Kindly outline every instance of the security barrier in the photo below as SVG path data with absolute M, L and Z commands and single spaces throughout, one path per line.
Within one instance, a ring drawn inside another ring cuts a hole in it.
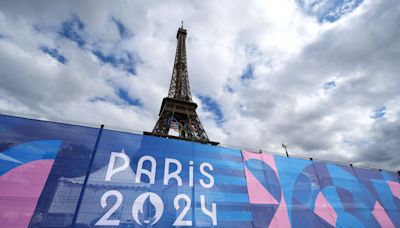
M 393 172 L 364 169 L 324 162 L 312 161 L 265 154 L 259 154 L 226 148 L 105 129 L 9 116 L 0 114 L 0 227 L 93 227 L 97 226 L 122 227 L 177 227 L 182 226 L 205 227 L 360 227 L 400 227 L 400 178 Z

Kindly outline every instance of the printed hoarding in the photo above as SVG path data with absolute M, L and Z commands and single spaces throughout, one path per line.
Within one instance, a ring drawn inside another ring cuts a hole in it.
M 390 172 L 358 168 L 330 163 L 248 152 L 239 150 L 110 130 L 0 115 L 0 227 L 178 227 L 182 226 L 203 227 L 340 227 L 400 227 L 400 177 Z
M 255 227 L 352 227 L 400 227 L 400 190 L 399 177 L 390 172 L 364 169 L 323 162 L 304 160 L 264 154 L 257 154 L 243 151 L 243 159 L 253 219 Z
M 129 226 L 133 224 L 145 226 L 160 227 L 185 226 L 204 226 L 209 227 L 216 226 L 227 227 L 231 226 L 252 227 L 252 221 L 241 155 L 240 151 L 188 142 L 104 130 L 101 137 L 78 215 L 77 224 Z

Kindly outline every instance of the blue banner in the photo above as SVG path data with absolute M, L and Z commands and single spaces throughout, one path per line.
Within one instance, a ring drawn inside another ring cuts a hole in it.
M 128 133 L 92 127 L 88 127 L 0 115 L 0 227 L 178 227 L 182 226 L 203 227 L 389 227 L 400 227 L 400 177 L 394 173 L 317 161 L 255 153 L 196 143 Z
M 188 142 L 104 130 L 102 134 L 79 211 L 77 220 L 77 224 L 116 226 L 130 226 L 134 223 L 139 225 L 157 227 L 188 226 L 208 227 L 217 226 L 226 227 L 231 226 L 252 227 L 252 222 L 242 160 L 240 151 Z

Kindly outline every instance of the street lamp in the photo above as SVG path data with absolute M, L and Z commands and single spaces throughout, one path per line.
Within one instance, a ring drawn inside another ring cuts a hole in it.
M 282 146 L 285 150 L 287 158 L 288 157 L 289 157 L 287 149 L 288 145 L 286 143 L 282 143 Z

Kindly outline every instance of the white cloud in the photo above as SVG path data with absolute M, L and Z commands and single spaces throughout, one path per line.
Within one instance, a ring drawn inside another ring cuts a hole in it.
M 140 130 L 150 131 L 155 123 L 162 100 L 168 91 L 176 45 L 176 30 L 182 19 L 188 31 L 187 46 L 189 72 L 192 94 L 210 97 L 219 104 L 223 115 L 222 123 L 216 123 L 213 111 L 207 110 L 198 98 L 193 98 L 199 105 L 198 114 L 210 138 L 228 145 L 282 152 L 281 142 L 289 143 L 289 152 L 296 155 L 354 163 L 390 169 L 400 169 L 400 162 L 396 159 L 399 146 L 398 134 L 400 98 L 399 64 L 400 50 L 397 4 L 396 0 L 366 1 L 356 8 L 333 13 L 342 17 L 333 23 L 319 23 L 320 11 L 326 13 L 326 1 L 320 1 L 319 8 L 305 10 L 295 1 L 211 1 L 185 1 L 157 1 L 79 2 L 25 1 L 1 1 L 0 6 L 0 109 L 11 111 L 36 113 L 60 118 L 99 123 Z M 58 32 L 62 23 L 76 16 L 85 26 L 81 34 L 86 41 L 82 48 L 76 42 L 63 38 Z M 114 67 L 109 63 L 103 63 L 94 55 L 93 50 L 100 50 L 103 54 L 126 58 L 127 53 L 132 54 L 136 75 L 132 76 L 122 67 Z M 43 45 L 56 49 L 68 60 L 65 66 L 38 48 Z M 130 99 L 139 99 L 142 106 L 129 106 L 117 93 L 118 89 L 125 90 Z M 119 20 L 133 36 L 121 38 L 114 20 Z M 240 77 L 250 63 L 254 68 L 252 77 L 244 83 Z M 371 118 L 375 109 L 386 107 L 385 115 L 379 119 Z M 335 81 L 335 87 L 324 89 L 324 84 Z M 351 5 L 357 1 L 344 1 Z

